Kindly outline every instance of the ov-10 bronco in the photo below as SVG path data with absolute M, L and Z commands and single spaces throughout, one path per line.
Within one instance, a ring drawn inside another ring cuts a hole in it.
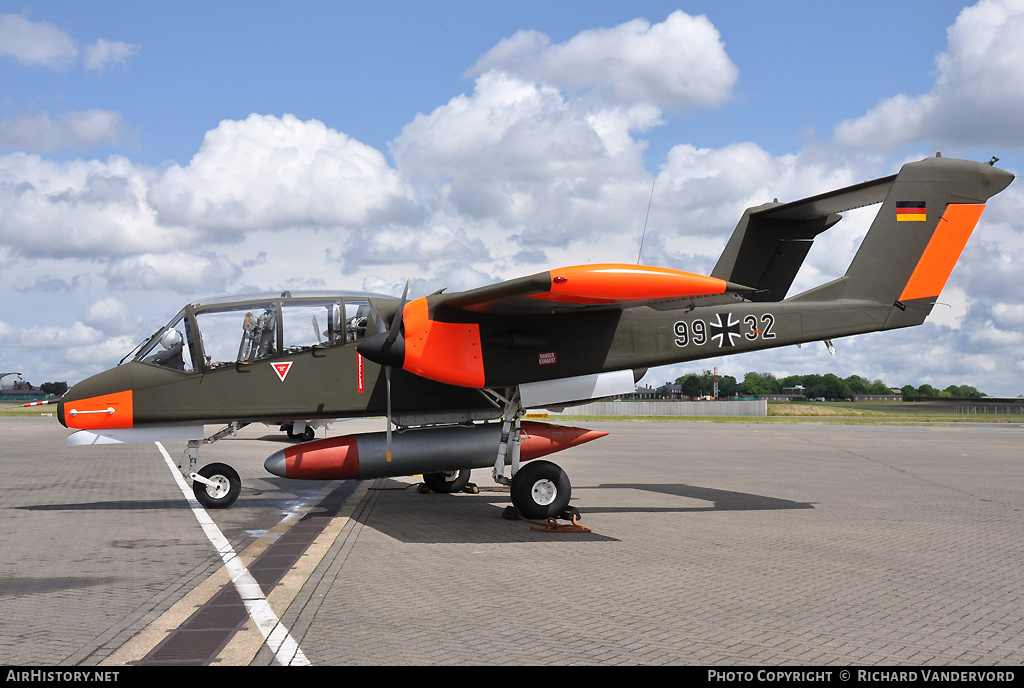
M 71 444 L 179 439 L 189 441 L 179 466 L 203 504 L 215 508 L 232 504 L 242 488 L 236 471 L 215 463 L 195 471 L 199 447 L 249 422 L 281 423 L 294 435 L 309 439 L 314 427 L 330 419 L 386 416 L 386 431 L 312 440 L 272 453 L 264 465 L 274 475 L 298 479 L 356 479 L 423 474 L 427 487 L 444 493 L 465 487 L 471 469 L 492 467 L 494 481 L 509 486 L 513 505 L 527 518 L 563 517 L 569 512 L 570 483 L 563 469 L 539 457 L 592 440 L 607 433 L 522 420 L 525 409 L 557 407 L 633 391 L 635 383 L 649 367 L 814 341 L 918 325 L 928 316 L 989 198 L 1008 187 L 1014 176 L 989 164 L 935 157 L 904 165 L 898 174 L 788 203 L 773 202 L 746 210 L 710 276 L 640 265 L 598 264 L 562 268 L 457 293 L 440 292 L 414 299 L 351 293 L 263 294 L 191 302 L 141 346 L 130 361 L 78 383 L 59 401 L 59 421 L 81 431 L 68 437 Z M 787 293 L 816 236 L 837 224 L 843 211 L 880 203 L 876 217 L 844 276 L 788 298 Z M 204 425 L 225 424 L 225 428 L 206 438 Z

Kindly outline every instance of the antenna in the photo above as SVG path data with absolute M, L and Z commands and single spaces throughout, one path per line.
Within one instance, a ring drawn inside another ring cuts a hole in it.
M 651 206 L 656 180 L 652 181 L 652 188 L 649 200 L 649 204 L 645 218 L 638 256 L 637 264 L 639 265 L 641 262 L 642 249 L 646 232 L 646 228 L 648 223 Z

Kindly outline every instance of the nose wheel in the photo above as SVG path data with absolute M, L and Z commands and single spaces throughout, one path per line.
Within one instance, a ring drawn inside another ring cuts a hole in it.
M 214 463 L 205 466 L 193 475 L 193 491 L 197 500 L 206 508 L 225 508 L 233 504 L 239 495 L 241 487 L 240 477 L 235 470 L 226 464 Z

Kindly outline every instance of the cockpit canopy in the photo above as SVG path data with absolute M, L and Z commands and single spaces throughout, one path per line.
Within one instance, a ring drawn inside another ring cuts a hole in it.
M 245 297 L 223 297 L 189 304 L 142 346 L 134 360 L 188 372 L 256 361 L 280 353 L 296 352 L 317 347 L 330 347 L 358 341 L 365 337 L 370 310 L 368 294 L 293 294 L 285 292 L 280 294 L 262 294 Z

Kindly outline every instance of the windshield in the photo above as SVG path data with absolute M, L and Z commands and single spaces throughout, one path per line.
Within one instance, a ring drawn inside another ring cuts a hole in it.
M 138 354 L 136 359 L 149 363 L 181 371 L 190 372 L 195 369 L 195 360 L 193 356 L 194 346 L 187 317 L 183 310 L 162 330 L 155 335 Z

